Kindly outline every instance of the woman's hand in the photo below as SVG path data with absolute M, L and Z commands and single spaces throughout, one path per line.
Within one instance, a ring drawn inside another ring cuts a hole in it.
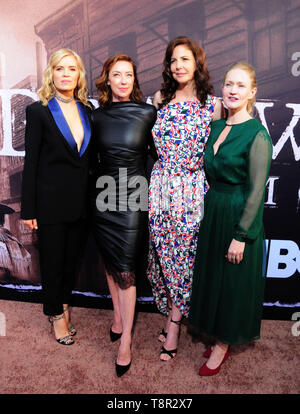
M 234 239 L 233 239 L 230 245 L 226 256 L 229 262 L 233 263 L 234 264 L 239 264 L 242 260 L 245 247 L 245 242 L 241 242 Z
M 37 220 L 35 219 L 30 219 L 28 220 L 22 220 L 25 225 L 31 229 L 29 230 L 36 230 L 38 229 Z

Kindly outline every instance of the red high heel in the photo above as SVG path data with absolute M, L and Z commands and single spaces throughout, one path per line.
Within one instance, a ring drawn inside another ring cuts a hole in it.
M 202 356 L 206 358 L 209 358 L 212 352 L 212 347 L 208 347 L 203 353 Z
M 213 369 L 208 368 L 205 362 L 199 370 L 199 375 L 202 376 L 212 376 L 218 374 L 221 368 L 222 364 L 226 361 L 230 354 L 231 353 L 227 350 L 223 358 L 223 359 L 217 368 Z

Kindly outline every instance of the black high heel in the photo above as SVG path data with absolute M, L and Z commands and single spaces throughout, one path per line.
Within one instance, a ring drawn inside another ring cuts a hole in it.
M 117 359 L 116 358 L 115 364 L 115 368 L 117 377 L 120 377 L 124 375 L 129 369 L 131 365 L 132 359 L 133 358 L 131 358 L 129 363 L 125 365 L 121 365 L 117 363 Z M 131 350 L 131 344 L 130 346 L 130 352 Z
M 160 355 L 164 354 L 169 356 L 171 358 L 169 359 L 174 359 L 177 353 L 177 348 L 173 350 L 166 350 L 163 345 L 161 349 Z M 163 362 L 167 362 L 168 360 L 159 359 Z
M 77 332 L 76 328 L 72 325 L 70 321 L 70 316 L 69 307 L 67 304 L 66 308 L 64 305 L 63 310 L 65 315 L 67 311 L 69 315 L 69 324 L 68 329 L 70 336 L 74 336 L 78 333 Z
M 167 337 L 167 333 L 164 329 L 163 327 L 159 335 L 158 340 L 159 342 L 164 343 Z
M 111 342 L 115 342 L 121 338 L 122 334 L 123 333 L 116 333 L 112 331 L 112 328 L 110 328 L 110 336 Z
M 171 358 L 167 360 L 161 359 L 159 359 L 163 362 L 166 362 L 172 359 L 174 359 L 177 353 L 177 348 L 172 350 L 167 350 L 163 345 L 161 349 L 160 355 L 162 355 L 164 354 L 169 356 Z M 172 318 L 170 322 L 171 322 L 179 326 L 179 327 L 178 340 L 180 336 L 181 320 L 179 321 L 174 321 Z
M 165 331 L 164 327 L 163 327 L 159 335 L 158 340 L 159 342 L 164 343 L 167 337 L 168 332 Z M 171 310 L 172 312 L 172 308 L 168 306 L 169 313 Z
M 56 340 L 59 344 L 69 346 L 74 344 L 75 343 L 71 335 L 66 335 L 66 336 L 56 339 Z M 51 330 L 53 330 L 55 335 L 54 325 L 54 321 L 60 320 L 65 318 L 65 316 L 63 313 L 62 316 L 50 316 L 49 319 L 48 319 L 51 325 Z
M 116 363 L 118 362 L 115 362 L 116 375 L 119 377 L 123 376 L 129 369 L 131 365 L 131 361 L 130 360 L 129 364 L 125 365 L 120 365 Z

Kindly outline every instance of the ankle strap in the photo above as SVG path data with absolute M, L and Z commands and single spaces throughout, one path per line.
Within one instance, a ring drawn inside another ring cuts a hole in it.
M 65 315 L 63 314 L 60 316 L 53 316 L 49 317 L 53 320 L 57 320 L 55 321 L 60 320 L 65 318 Z
M 178 321 L 174 321 L 172 318 L 171 321 L 169 321 L 177 325 L 181 325 L 181 320 Z

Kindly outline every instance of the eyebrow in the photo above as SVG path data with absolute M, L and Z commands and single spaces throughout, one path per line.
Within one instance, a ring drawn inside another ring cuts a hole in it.
M 181 56 L 178 57 L 180 58 L 188 58 L 191 56 L 185 55 Z M 171 60 L 176 59 L 175 57 L 172 58 L 171 56 Z
M 228 80 L 224 82 L 229 83 L 234 83 L 234 82 L 239 84 L 243 84 L 247 83 L 244 81 L 240 81 Z
M 70 68 L 77 68 L 77 66 L 73 65 L 70 65 L 66 67 Z M 62 65 L 59 65 L 55 66 L 55 68 L 61 67 L 65 67 Z
M 122 73 L 122 71 L 119 71 L 113 70 L 112 73 Z M 133 71 L 127 71 L 124 73 L 133 73 Z

